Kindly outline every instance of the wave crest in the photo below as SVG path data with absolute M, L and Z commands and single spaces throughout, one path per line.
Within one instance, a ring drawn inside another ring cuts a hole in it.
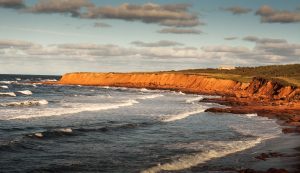
M 205 145 L 215 147 L 212 149 L 208 149 L 204 151 L 190 155 L 184 155 L 180 157 L 180 158 L 169 163 L 162 164 L 158 164 L 158 165 L 145 170 L 140 173 L 155 173 L 163 171 L 173 171 L 186 169 L 206 162 L 214 158 L 218 158 L 223 157 L 230 154 L 245 150 L 253 147 L 261 142 L 261 138 L 258 138 L 254 140 L 244 141 L 208 141 Z
M 32 92 L 29 90 L 25 90 L 21 91 L 17 91 L 16 93 L 22 94 L 25 95 L 32 95 Z
M 38 132 L 31 134 L 27 135 L 28 137 L 33 138 L 53 138 L 63 136 L 72 135 L 73 131 L 71 128 L 62 128 L 60 129 L 49 130 L 42 132 Z
M 197 96 L 199 97 L 191 98 L 186 100 L 186 103 L 194 103 L 195 101 L 199 101 L 203 99 L 203 97 L 201 96 Z
M 9 87 L 5 85 L 1 85 L 3 86 L 0 86 L 0 88 L 4 89 L 8 89 Z
M 42 100 L 29 100 L 17 102 L 1 103 L 0 106 L 6 107 L 9 106 L 31 106 L 44 105 L 48 104 L 48 101 L 44 99 Z
M 40 110 L 33 110 L 35 109 L 19 112 L 21 111 L 15 112 L 9 112 L 7 118 L 6 116 L 5 120 L 22 119 L 25 119 L 41 117 L 46 117 L 63 115 L 74 114 L 82 112 L 91 112 L 96 111 L 113 109 L 117 109 L 121 107 L 131 106 L 140 102 L 131 99 L 120 103 L 100 104 L 89 104 L 73 103 L 65 104 L 60 108 L 47 108 Z
M 0 96 L 5 96 L 16 97 L 16 94 L 13 92 L 7 92 L 3 93 L 4 92 L 0 93 Z
M 160 94 L 154 94 L 152 95 L 147 95 L 139 97 L 138 99 L 144 100 L 149 99 L 158 98 L 156 97 L 161 97 L 164 95 Z
M 173 115 L 167 115 L 161 118 L 160 120 L 163 122 L 169 122 L 178 120 L 183 119 L 191 115 L 199 113 L 204 112 L 206 108 L 202 108 L 197 110 L 185 112 Z

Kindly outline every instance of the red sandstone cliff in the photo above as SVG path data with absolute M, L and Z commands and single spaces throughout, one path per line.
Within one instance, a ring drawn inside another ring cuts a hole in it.
M 295 99 L 299 99 L 300 93 L 300 89 L 295 87 L 281 85 L 278 83 L 260 78 L 255 78 L 249 83 L 243 83 L 231 80 L 212 78 L 198 75 L 190 74 L 166 73 L 69 73 L 64 75 L 58 83 L 60 84 L 83 85 L 110 86 L 130 87 L 141 88 L 170 89 L 193 93 L 228 95 L 235 96 L 239 98 L 249 98 L 282 100 Z

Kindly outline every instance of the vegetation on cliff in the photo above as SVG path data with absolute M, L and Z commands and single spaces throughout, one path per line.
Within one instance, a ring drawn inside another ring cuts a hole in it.
M 237 68 L 231 70 L 221 69 L 215 69 L 211 68 L 203 69 L 192 69 L 176 71 L 172 71 L 170 72 L 175 73 L 199 74 L 205 76 L 224 79 L 229 79 L 242 82 L 249 82 L 251 81 L 253 77 L 261 77 L 266 79 L 270 79 L 274 81 L 276 81 L 282 84 L 283 85 L 287 85 L 300 86 L 300 64 L 290 64 L 288 65 L 274 65 L 254 67 L 235 67 Z

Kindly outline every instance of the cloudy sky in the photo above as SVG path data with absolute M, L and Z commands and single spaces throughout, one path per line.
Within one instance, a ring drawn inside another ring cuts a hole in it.
M 152 71 L 177 69 L 216 67 L 221 65 L 244 66 L 251 66 L 275 64 L 300 63 L 300 0 L 294 0 L 160 0 L 133 0 L 129 1 L 113 0 L 106 1 L 100 0 L 0 0 L 0 73 L 9 74 L 60 74 L 77 71 L 119 72 L 136 71 Z

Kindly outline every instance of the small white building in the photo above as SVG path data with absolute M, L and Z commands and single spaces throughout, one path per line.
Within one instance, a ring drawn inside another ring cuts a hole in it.
M 236 68 L 235 66 L 226 65 L 222 65 L 217 69 L 222 70 L 232 70 Z

